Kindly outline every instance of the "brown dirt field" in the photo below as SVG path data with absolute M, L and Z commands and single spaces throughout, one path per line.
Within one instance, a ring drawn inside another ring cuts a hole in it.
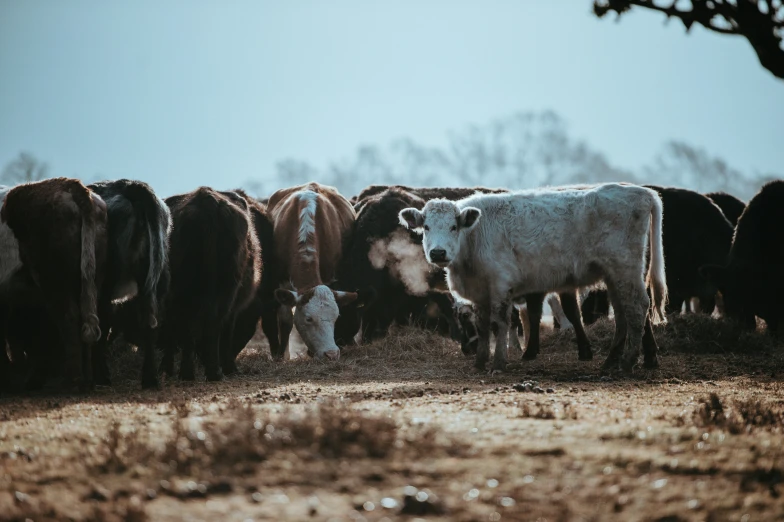
M 784 519 L 784 386 L 784 348 L 763 333 L 740 334 L 731 324 L 703 317 L 681 316 L 656 329 L 663 367 L 655 372 L 639 370 L 631 376 L 601 374 L 602 353 L 589 363 L 579 362 L 570 331 L 545 333 L 540 357 L 532 363 L 516 363 L 501 377 L 475 373 L 455 343 L 424 332 L 402 329 L 379 343 L 346 349 L 339 362 L 300 360 L 272 363 L 258 340 L 241 355 L 241 375 L 220 383 L 168 381 L 160 392 L 138 390 L 139 357 L 126 348 L 115 347 L 115 386 L 83 395 L 14 396 L 0 399 L 0 520 L 347 520 L 570 520 L 747 521 Z M 607 350 L 613 325 L 605 320 L 588 329 L 596 351 Z

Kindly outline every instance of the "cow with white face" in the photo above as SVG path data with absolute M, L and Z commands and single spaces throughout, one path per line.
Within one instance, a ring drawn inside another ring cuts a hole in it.
M 489 339 L 492 324 L 498 327 L 493 372 L 504 370 L 507 360 L 506 347 L 512 308 L 525 294 L 573 291 L 605 280 L 616 312 L 616 334 L 605 368 L 621 365 L 628 371 L 637 363 L 641 345 L 645 345 L 645 367 L 657 367 L 658 361 L 649 316 L 650 301 L 645 286 L 650 288 L 654 302 L 653 313 L 656 319 L 664 320 L 664 305 L 667 294 L 661 236 L 662 212 L 661 200 L 655 191 L 632 185 L 604 184 L 590 187 L 527 190 L 505 194 L 478 194 L 459 201 L 431 200 L 420 210 L 413 208 L 401 210 L 400 222 L 423 233 L 424 252 L 429 262 L 446 268 L 450 290 L 475 304 L 479 337 L 476 366 L 482 370 L 489 359 Z M 646 283 L 646 249 L 650 246 L 652 255 Z
M 280 270 L 279 279 L 280 287 L 274 292 L 277 300 L 287 311 L 296 306 L 293 322 L 306 345 L 310 355 L 318 358 L 339 359 L 340 352 L 334 338 L 334 329 L 340 306 L 356 303 L 366 293 L 336 291 L 326 285 L 336 278 L 343 251 L 343 246 L 351 234 L 356 214 L 350 203 L 333 188 L 315 183 L 279 190 L 269 198 L 268 212 L 273 224 L 274 248 Z M 291 327 L 291 323 L 281 322 L 281 350 L 285 351 Z

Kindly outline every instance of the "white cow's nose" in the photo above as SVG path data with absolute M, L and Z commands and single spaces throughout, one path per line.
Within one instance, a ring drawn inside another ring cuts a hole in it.
M 324 353 L 325 357 L 331 360 L 338 360 L 340 356 L 340 351 L 338 350 L 331 350 Z

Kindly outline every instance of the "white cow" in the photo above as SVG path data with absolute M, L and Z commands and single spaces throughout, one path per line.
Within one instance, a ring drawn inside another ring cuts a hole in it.
M 565 187 L 529 190 L 502 194 L 478 194 L 456 202 L 438 199 L 429 201 L 422 210 L 408 208 L 400 212 L 400 222 L 412 229 L 423 230 L 423 245 L 428 262 L 446 268 L 451 291 L 475 303 L 480 337 L 476 361 L 477 368 L 483 369 L 489 358 L 489 335 L 493 322 L 498 326 L 493 372 L 502 371 L 507 363 L 506 347 L 512 305 L 525 294 L 570 291 L 605 280 L 616 315 L 616 333 L 604 368 L 617 367 L 620 362 L 627 372 L 637 363 L 641 343 L 645 345 L 645 367 L 658 367 L 657 349 L 650 327 L 648 286 L 653 294 L 653 318 L 663 321 L 667 293 L 661 232 L 662 224 L 662 203 L 656 191 L 633 185 L 603 184 L 590 187 Z M 647 282 L 645 260 L 648 245 L 651 251 Z

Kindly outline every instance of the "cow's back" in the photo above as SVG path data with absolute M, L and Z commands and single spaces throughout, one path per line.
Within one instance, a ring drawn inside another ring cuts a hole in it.
M 45 274 L 52 272 L 78 274 L 81 266 L 81 238 L 83 218 L 89 218 L 97 211 L 102 211 L 97 218 L 99 229 L 95 244 L 97 257 L 105 256 L 106 240 L 106 211 L 104 205 L 102 210 L 94 205 L 92 193 L 76 179 L 54 178 L 42 182 L 19 185 L 10 190 L 3 204 L 2 219 L 11 228 L 19 243 L 21 260 L 35 271 Z M 53 282 L 78 288 L 79 278 L 60 281 L 53 275 Z M 58 263 L 51 263 L 54 258 Z
M 746 204 L 738 198 L 730 194 L 723 192 L 712 192 L 705 195 L 709 198 L 719 207 L 724 215 L 734 228 L 736 226 L 739 219 L 745 208 Z
M 270 197 L 268 211 L 272 221 L 276 256 L 281 267 L 281 277 L 285 279 L 292 275 L 309 255 L 304 247 L 306 243 L 318 253 L 319 281 L 328 283 L 336 278 L 340 262 L 346 243 L 350 239 L 356 214 L 350 203 L 333 188 L 315 183 L 308 184 L 282 190 L 275 193 Z M 315 200 L 315 215 L 305 218 L 309 222 L 306 227 L 302 225 L 303 213 L 310 200 Z M 313 233 L 302 234 L 307 229 Z
M 499 194 L 476 195 L 457 202 L 459 208 L 474 207 L 483 212 L 478 224 L 462 237 L 459 252 L 449 271 L 450 287 L 461 284 L 456 279 L 469 280 L 480 274 L 479 280 L 489 277 L 506 277 L 528 292 L 547 292 L 593 284 L 601 278 L 600 264 L 605 260 L 615 258 L 629 247 L 627 232 L 649 223 L 651 207 L 659 197 L 653 190 L 632 185 L 607 184 L 585 189 L 538 189 Z M 469 299 L 473 297 L 457 288 L 458 293 Z
M 229 294 L 233 295 L 242 277 L 247 260 L 248 236 L 250 225 L 247 212 L 237 206 L 228 198 L 209 188 L 202 187 L 188 194 L 167 198 L 166 202 L 170 208 L 173 224 L 170 243 L 171 287 L 172 298 L 177 304 L 172 307 L 187 309 L 219 306 L 215 299 L 226 301 L 221 303 L 225 313 L 232 303 Z
M 779 265 L 784 263 L 784 212 L 784 181 L 773 181 L 765 185 L 748 203 L 738 222 L 730 254 L 731 262 L 735 264 L 760 265 Z

